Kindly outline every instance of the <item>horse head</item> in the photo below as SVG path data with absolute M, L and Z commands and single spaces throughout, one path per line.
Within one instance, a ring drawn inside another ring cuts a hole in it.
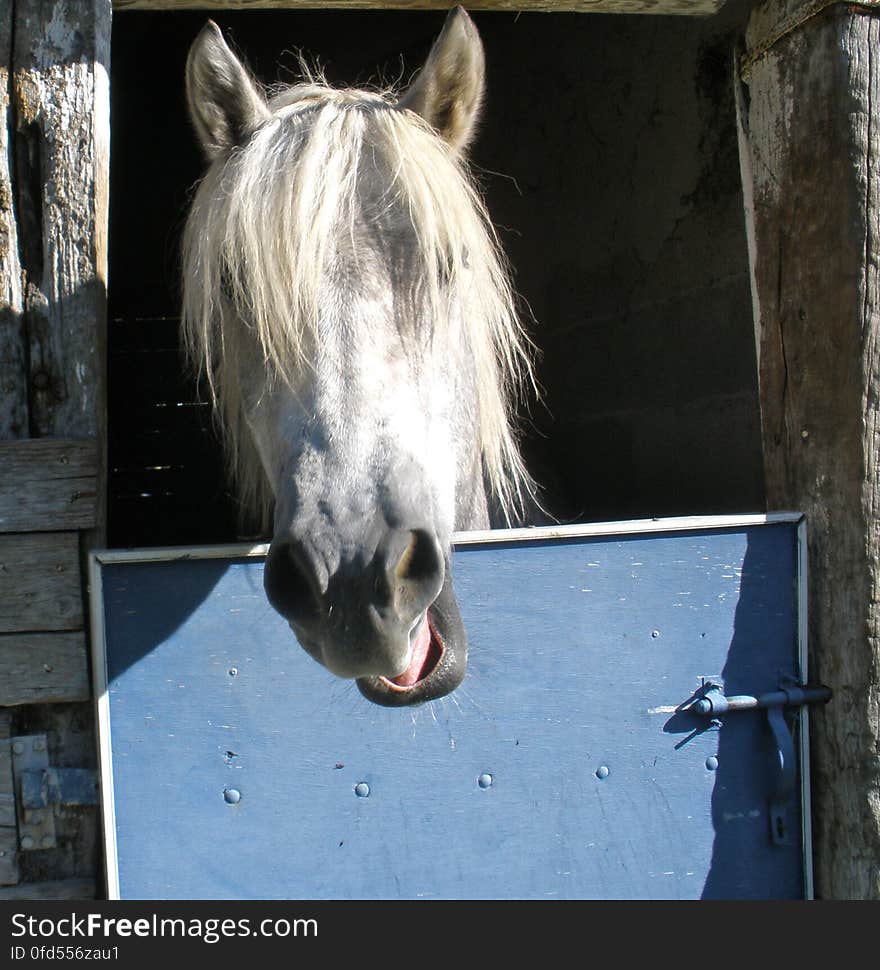
M 409 705 L 444 695 L 461 683 L 467 664 L 467 641 L 451 581 L 450 552 L 454 530 L 488 528 L 490 505 L 510 512 L 532 487 L 520 461 L 511 421 L 512 392 L 529 372 L 528 341 L 516 320 L 507 272 L 488 216 L 467 171 L 464 152 L 475 130 L 484 89 L 484 56 L 479 36 L 467 13 L 452 10 L 419 75 L 403 95 L 334 89 L 314 77 L 268 98 L 210 22 L 190 50 L 186 76 L 190 114 L 209 165 L 189 214 L 184 243 L 184 326 L 188 347 L 215 395 L 235 469 L 246 490 L 273 508 L 274 530 L 265 570 L 265 593 L 308 653 L 340 677 L 355 678 L 364 696 L 383 705 Z

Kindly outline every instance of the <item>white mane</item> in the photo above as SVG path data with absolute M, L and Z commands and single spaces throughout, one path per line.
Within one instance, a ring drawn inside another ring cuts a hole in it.
M 446 325 L 448 301 L 453 294 L 462 305 L 476 378 L 479 418 L 476 430 L 488 484 L 506 517 L 515 515 L 535 489 L 521 462 L 512 422 L 515 397 L 523 381 L 532 379 L 529 342 L 517 319 L 507 268 L 483 203 L 459 157 L 413 112 L 396 108 L 394 95 L 335 89 L 310 81 L 283 91 L 270 104 L 273 114 L 244 145 L 212 163 L 196 195 L 184 236 L 183 311 L 185 343 L 221 410 L 233 468 L 249 500 L 258 505 L 266 501 L 266 486 L 243 423 L 242 404 L 234 369 L 246 328 L 256 336 L 270 380 L 293 383 L 321 341 L 316 329 L 322 280 L 339 239 L 351 234 L 366 201 L 409 214 L 416 238 L 423 278 L 417 282 L 435 332 Z M 377 192 L 375 172 L 386 172 L 387 183 Z

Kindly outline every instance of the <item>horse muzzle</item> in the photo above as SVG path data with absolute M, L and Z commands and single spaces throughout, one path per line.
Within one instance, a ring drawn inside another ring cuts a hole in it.
M 464 633 L 452 590 L 446 558 L 434 533 L 427 529 L 390 529 L 376 543 L 370 556 L 362 548 L 331 570 L 309 541 L 288 533 L 276 537 L 270 548 L 264 575 L 264 587 L 270 603 L 288 622 L 305 650 L 337 676 L 356 679 L 363 694 L 374 702 L 391 706 L 411 705 L 450 692 L 463 678 Z

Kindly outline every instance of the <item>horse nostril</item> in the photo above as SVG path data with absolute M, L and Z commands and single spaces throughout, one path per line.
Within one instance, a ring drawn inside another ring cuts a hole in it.
M 442 586 L 444 577 L 444 561 L 442 551 L 437 540 L 431 533 L 424 530 L 412 530 L 405 539 L 406 544 L 394 563 L 389 576 L 390 584 L 396 593 L 398 609 L 405 609 L 415 615 L 430 604 L 438 594 Z
M 394 568 L 394 573 L 397 578 L 416 582 L 435 575 L 438 567 L 442 568 L 442 558 L 437 555 L 437 545 L 429 533 L 422 530 L 412 530 L 409 536 L 409 540 Z
M 323 607 L 318 578 L 306 555 L 293 541 L 272 544 L 267 559 L 264 574 L 264 586 L 267 597 L 273 608 L 288 620 L 300 620 L 318 617 L 323 611 Z

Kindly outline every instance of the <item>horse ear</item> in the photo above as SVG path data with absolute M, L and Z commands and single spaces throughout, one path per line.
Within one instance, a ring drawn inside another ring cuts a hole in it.
M 398 107 L 414 111 L 426 120 L 454 149 L 463 150 L 473 137 L 484 92 L 485 62 L 482 43 L 476 28 L 468 14 L 459 6 L 451 10 L 422 70 L 410 88 L 400 99 Z
M 186 67 L 186 92 L 190 116 L 203 149 L 210 161 L 220 154 L 244 142 L 270 114 L 266 101 L 258 85 L 228 47 L 217 25 L 209 20 L 191 46 Z

